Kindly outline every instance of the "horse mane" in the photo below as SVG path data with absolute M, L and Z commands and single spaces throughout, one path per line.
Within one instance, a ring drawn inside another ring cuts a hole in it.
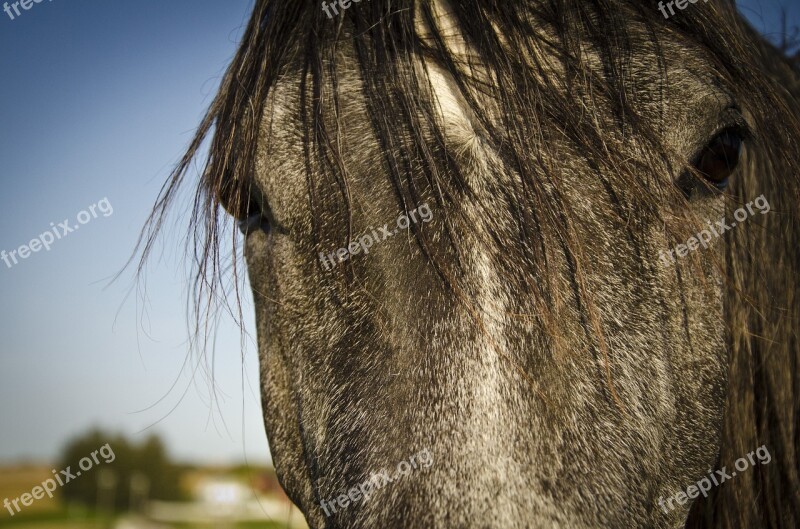
M 573 267 L 578 295 L 584 295 L 581 252 L 569 205 L 558 191 L 558 169 L 547 155 L 547 122 L 558 122 L 571 143 L 586 153 L 586 161 L 596 174 L 614 170 L 627 190 L 617 197 L 620 218 L 632 207 L 655 215 L 660 201 L 673 200 L 673 191 L 646 174 L 669 169 L 670 154 L 653 125 L 636 114 L 638 95 L 627 79 L 633 50 L 647 41 L 662 66 L 665 53 L 654 29 L 667 25 L 676 36 L 707 51 L 715 73 L 752 115 L 758 149 L 730 190 L 732 204 L 743 203 L 767 190 L 773 210 L 758 226 L 742 226 L 728 235 L 726 304 L 730 361 L 728 396 L 719 465 L 728 465 L 764 443 L 776 460 L 770 465 L 759 465 L 694 502 L 687 528 L 796 527 L 800 524 L 798 429 L 800 425 L 800 390 L 798 277 L 800 273 L 800 167 L 797 83 L 793 70 L 738 17 L 732 2 L 698 3 L 666 22 L 652 3 L 635 0 L 561 0 L 555 1 L 451 0 L 448 5 L 459 32 L 488 68 L 492 84 L 470 73 L 470 65 L 451 51 L 430 2 L 411 0 L 367 0 L 328 20 L 316 0 L 257 0 L 240 46 L 196 134 L 162 190 L 140 241 L 143 264 L 179 190 L 187 184 L 193 161 L 202 156 L 206 140 L 210 138 L 194 200 L 190 228 L 197 271 L 193 296 L 198 317 L 208 316 L 214 301 L 226 298 L 221 241 L 230 237 L 235 298 L 238 302 L 237 234 L 228 228 L 226 210 L 237 219 L 266 205 L 250 186 L 268 95 L 287 73 L 298 74 L 308 168 L 314 164 L 338 194 L 334 197 L 310 196 L 312 211 L 337 199 L 346 225 L 350 206 L 346 173 L 334 141 L 337 121 L 337 47 L 345 40 L 354 50 L 354 64 L 365 75 L 360 94 L 370 112 L 371 125 L 385 152 L 384 164 L 400 208 L 409 210 L 429 199 L 443 207 L 470 189 L 456 156 L 446 148 L 433 105 L 417 97 L 431 86 L 429 77 L 409 66 L 420 59 L 436 61 L 450 74 L 503 162 L 520 173 L 520 186 L 507 192 L 519 222 L 519 238 L 536 242 L 520 249 L 540 277 L 549 277 L 550 243 L 558 242 Z M 618 134 L 636 138 L 651 162 L 647 167 L 617 167 L 604 130 L 576 113 L 572 94 L 586 88 L 585 82 L 611 103 Z M 451 232 L 447 256 L 457 257 L 451 266 L 422 230 L 413 232 L 423 252 L 451 288 L 458 282 L 458 236 Z M 587 46 L 601 58 L 604 76 L 589 75 L 578 57 Z M 545 284 L 539 302 L 544 326 L 555 318 Z M 563 79 L 542 75 L 553 65 L 544 63 L 544 56 L 553 56 L 564 72 Z M 597 350 L 604 348 L 590 302 L 586 303 Z M 627 26 L 634 18 L 650 30 L 648 35 L 632 35 Z M 498 117 L 482 104 L 482 93 L 501 104 Z M 421 36 L 416 17 L 426 21 L 430 33 Z M 313 229 L 323 231 L 325 223 L 315 216 Z M 669 97 L 662 78 L 659 97 Z M 424 139 L 431 134 L 438 140 L 429 146 Z

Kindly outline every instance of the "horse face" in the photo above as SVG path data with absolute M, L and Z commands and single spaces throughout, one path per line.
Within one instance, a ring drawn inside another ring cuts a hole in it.
M 592 104 L 585 119 L 600 120 L 608 155 L 604 161 L 533 107 L 520 119 L 541 135 L 528 138 L 527 158 L 538 162 L 528 176 L 538 187 L 536 201 L 524 192 L 523 179 L 441 63 L 415 64 L 432 82 L 418 94 L 432 104 L 441 136 L 422 130 L 436 160 L 447 156 L 460 171 L 460 188 L 443 164 L 439 177 L 447 192 L 443 200 L 433 186 L 417 180 L 418 200 L 402 209 L 385 165 L 388 157 L 402 152 L 396 145 L 414 140 L 399 125 L 392 142 L 375 131 L 376 109 L 365 104 L 359 69 L 345 67 L 355 52 L 343 45 L 335 145 L 348 178 L 346 193 L 317 166 L 306 162 L 307 125 L 300 120 L 299 75 L 285 75 L 270 94 L 254 183 L 269 206 L 271 230 L 252 230 L 246 241 L 246 260 L 256 304 L 265 420 L 273 456 L 283 485 L 314 527 L 381 528 L 681 527 L 691 501 L 677 502 L 674 495 L 707 474 L 717 458 L 727 373 L 722 291 L 725 197 L 700 186 L 686 188 L 689 201 L 670 200 L 668 192 L 682 172 L 655 165 L 636 139 L 619 132 L 609 100 L 564 92 L 578 114 Z M 711 146 L 721 131 L 747 125 L 735 102 L 717 83 L 701 51 L 662 34 L 665 77 L 650 45 L 637 47 L 628 77 L 642 97 L 632 103 L 641 119 L 653 122 L 674 168 Z M 588 55 L 589 73 L 603 76 L 603 61 Z M 665 234 L 665 218 L 676 222 L 683 239 Z M 404 160 L 407 168 L 424 167 L 431 159 L 421 156 Z M 566 72 L 555 64 L 547 74 L 563 83 Z M 640 188 L 631 187 L 631 174 L 642 178 Z M 667 90 L 670 99 L 646 97 Z M 487 95 L 487 116 L 496 105 Z

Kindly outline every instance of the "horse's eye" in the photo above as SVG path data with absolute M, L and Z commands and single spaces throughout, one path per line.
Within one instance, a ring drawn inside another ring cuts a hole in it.
M 701 151 L 693 165 L 706 180 L 719 189 L 725 189 L 732 174 L 738 165 L 740 158 L 744 138 L 742 133 L 735 129 L 726 129 L 720 133 Z
M 256 200 L 251 200 L 249 203 L 247 208 L 242 212 L 242 216 L 237 222 L 240 230 L 245 237 L 254 231 L 261 229 L 266 232 L 270 232 L 270 223 L 267 216 L 264 213 L 260 204 Z
M 256 212 L 258 213 L 251 214 L 247 217 L 238 221 L 238 225 L 241 232 L 246 237 L 252 232 L 260 229 L 268 233 L 270 230 L 270 226 L 269 221 L 265 218 L 261 212 Z

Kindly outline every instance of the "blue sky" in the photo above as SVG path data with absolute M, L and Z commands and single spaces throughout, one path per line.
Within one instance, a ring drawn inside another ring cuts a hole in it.
M 186 305 L 187 271 L 181 259 L 179 222 L 166 236 L 161 259 L 152 263 L 147 276 L 148 303 L 143 307 L 135 294 L 127 297 L 132 278 L 130 273 L 108 287 L 108 279 L 125 264 L 152 203 L 172 164 L 177 160 L 212 97 L 252 6 L 251 0 L 142 0 L 135 2 L 92 0 L 57 0 L 36 4 L 13 21 L 0 11 L 0 150 L 2 189 L 0 196 L 0 250 L 14 250 L 67 218 L 74 225 L 77 213 L 107 197 L 114 214 L 94 218 L 75 231 L 10 268 L 0 263 L 0 463 L 52 458 L 67 438 L 95 425 L 139 437 L 146 428 L 162 435 L 178 459 L 209 463 L 268 460 L 258 397 L 258 365 L 252 342 L 242 354 L 238 330 L 228 320 L 220 324 L 214 356 L 194 378 L 183 368 L 187 347 Z M 776 7 L 781 1 L 739 2 L 760 30 L 777 31 Z M 797 1 L 785 2 L 793 24 L 800 23 L 800 10 Z M 213 395 L 206 374 L 213 365 L 216 386 Z M 252 330 L 252 311 L 248 304 L 245 318 Z
M 0 249 L 13 250 L 69 217 L 107 197 L 114 214 L 97 218 L 10 269 L 0 261 L 0 461 L 52 457 L 67 438 L 95 424 L 134 435 L 150 426 L 165 437 L 174 454 L 184 459 L 213 462 L 242 460 L 265 461 L 268 456 L 257 394 L 257 362 L 253 346 L 246 353 L 244 384 L 238 332 L 229 324 L 218 333 L 214 366 L 217 391 L 214 401 L 202 369 L 193 383 L 189 371 L 180 376 L 186 352 L 185 294 L 188 282 L 177 231 L 167 238 L 162 261 L 153 263 L 147 276 L 149 304 L 144 318 L 136 295 L 126 298 L 132 278 L 130 273 L 109 287 L 108 279 L 124 265 L 159 187 L 202 116 L 235 49 L 252 3 L 244 0 L 57 1 L 38 3 L 13 21 L 0 12 L 0 124 L 1 189 L 0 198 Z M 164 398 L 152 409 L 137 413 Z

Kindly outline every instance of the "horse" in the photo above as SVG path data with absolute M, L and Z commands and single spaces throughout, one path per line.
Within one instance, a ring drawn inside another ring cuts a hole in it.
M 190 229 L 197 272 L 193 294 L 200 334 L 220 298 L 236 315 L 245 265 L 255 306 L 264 422 L 280 484 L 314 529 L 531 528 L 796 528 L 800 522 L 798 429 L 800 413 L 798 278 L 800 274 L 798 73 L 793 65 L 746 23 L 729 0 L 684 3 L 667 18 L 655 2 L 632 0 L 343 0 L 322 7 L 315 1 L 256 0 L 241 43 L 195 136 L 163 187 L 139 243 L 145 260 L 180 188 L 194 189 Z M 203 166 L 197 183 L 188 174 L 198 158 Z

